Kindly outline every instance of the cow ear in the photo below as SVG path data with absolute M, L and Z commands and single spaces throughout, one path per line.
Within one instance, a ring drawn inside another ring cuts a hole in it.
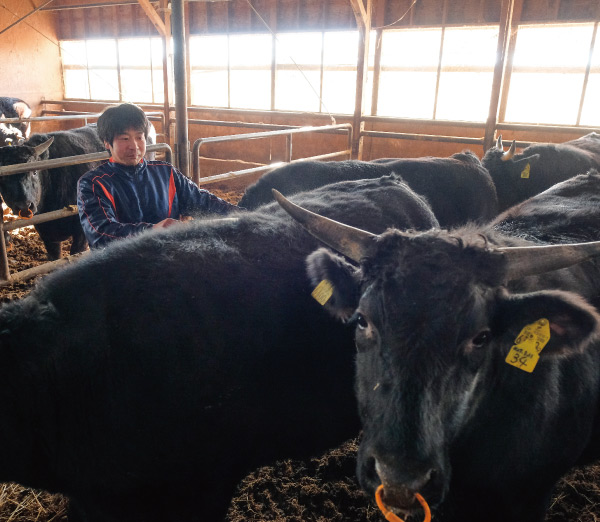
M 499 318 L 496 325 L 510 337 L 506 339 L 507 349 L 513 344 L 520 344 L 516 341 L 527 329 L 528 325 L 544 325 L 542 329 L 549 333 L 549 338 L 540 353 L 540 357 L 559 356 L 582 352 L 588 345 L 599 337 L 600 329 L 600 317 L 593 306 L 577 295 L 569 292 L 557 291 L 548 291 L 521 295 L 512 295 L 501 303 L 496 317 Z M 549 323 L 547 330 L 544 321 L 538 322 L 543 319 Z
M 359 270 L 341 257 L 324 248 L 321 248 L 308 256 L 306 263 L 308 276 L 314 289 L 312 295 L 333 316 L 345 322 L 352 316 L 358 304 L 360 295 Z

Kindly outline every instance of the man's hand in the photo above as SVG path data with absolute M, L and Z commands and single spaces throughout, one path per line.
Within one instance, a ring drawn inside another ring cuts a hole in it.
M 153 228 L 167 228 L 179 223 L 180 223 L 180 221 L 172 218 L 167 218 L 153 225 Z

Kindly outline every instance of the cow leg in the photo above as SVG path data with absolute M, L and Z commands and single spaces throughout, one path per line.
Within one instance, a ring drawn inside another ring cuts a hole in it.
M 61 249 L 61 241 L 48 241 L 41 238 L 47 251 L 49 261 L 50 260 L 55 260 L 60 259 L 62 254 Z
M 72 238 L 72 242 L 70 250 L 70 256 L 84 251 L 88 248 L 88 243 L 86 239 L 82 228 L 74 232 Z

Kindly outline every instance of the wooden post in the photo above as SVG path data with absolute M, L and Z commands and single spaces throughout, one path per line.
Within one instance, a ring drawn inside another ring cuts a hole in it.
M 367 0 L 367 7 L 365 8 L 362 0 L 351 0 L 351 4 L 357 21 L 359 36 L 359 46 L 357 66 L 356 92 L 355 101 L 355 109 L 353 117 L 353 132 L 352 155 L 352 159 L 360 159 L 362 156 L 363 139 L 361 133 L 364 129 L 364 121 L 362 120 L 363 110 L 363 99 L 368 70 L 369 41 L 371 26 L 371 18 L 372 0 Z
M 137 0 L 146 14 L 157 30 L 160 36 L 166 36 L 166 31 L 165 24 L 159 15 L 151 4 L 149 0 Z
M 510 85 L 517 37 L 517 32 L 515 29 L 518 25 L 521 19 L 521 16 L 524 0 L 515 0 L 513 8 L 510 34 L 504 69 L 500 99 L 500 103 L 497 120 L 500 122 L 505 122 L 506 107 Z
M 176 142 L 175 146 L 176 150 L 177 166 L 184 175 L 189 176 L 189 148 L 187 106 L 186 58 L 184 11 L 183 0 L 172 0 L 172 12 L 174 51 L 175 106 L 176 118 Z
M 163 132 L 165 136 L 165 142 L 171 145 L 170 120 L 170 101 L 171 97 L 170 88 L 170 80 L 169 76 L 171 48 L 170 40 L 171 38 L 171 32 L 170 11 L 168 5 L 168 0 L 160 0 L 160 8 L 163 14 L 164 19 L 165 33 L 162 38 L 163 58 L 163 90 L 164 94 L 163 109 L 165 118 Z
M 485 127 L 483 147 L 485 153 L 494 143 L 494 137 L 498 114 L 498 110 L 502 88 L 503 75 L 506 58 L 511 32 L 514 6 L 515 0 L 502 0 L 501 7 L 499 33 L 497 44 L 497 58 L 494 69 L 491 95 L 488 116 Z

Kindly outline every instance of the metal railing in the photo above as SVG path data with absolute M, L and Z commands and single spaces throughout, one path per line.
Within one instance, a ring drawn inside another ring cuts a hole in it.
M 473 145 L 481 145 L 483 152 L 484 138 L 440 135 L 436 134 L 410 133 L 366 130 L 360 133 L 361 137 L 400 139 L 415 141 L 424 141 L 458 143 Z M 550 133 L 571 133 L 580 136 L 592 132 L 600 132 L 600 127 L 567 126 L 536 124 L 495 123 L 496 134 L 501 134 L 502 131 L 522 132 L 527 131 Z M 434 127 L 457 127 L 484 131 L 485 124 L 476 122 L 469 122 L 437 120 L 420 120 L 404 118 L 398 118 L 371 116 L 363 116 L 361 120 L 369 123 L 406 124 L 419 126 L 428 125 Z M 517 141 L 516 146 L 522 148 L 540 142 L 532 141 Z
M 53 121 L 84 120 L 86 126 L 88 123 L 88 119 L 96 119 L 103 113 L 75 113 L 63 114 L 62 111 L 50 111 L 46 110 L 42 113 L 56 113 L 55 115 L 49 116 L 40 116 L 25 118 L 0 118 L 0 123 L 8 124 L 15 123 L 34 122 Z M 159 121 L 164 133 L 165 123 L 165 117 L 163 112 L 158 111 L 156 112 L 147 112 L 146 115 L 150 121 Z
M 196 184 L 225 180 L 271 169 L 277 165 L 265 165 L 258 167 L 207 177 L 201 179 L 200 170 L 200 162 L 199 153 L 200 147 L 208 143 L 213 143 L 228 142 L 269 138 L 280 136 L 286 136 L 286 154 L 284 163 L 292 162 L 292 136 L 296 134 L 319 132 L 347 133 L 347 149 L 317 156 L 302 158 L 302 160 L 317 159 L 326 159 L 346 155 L 351 157 L 352 131 L 352 124 L 338 124 L 332 125 L 303 127 L 270 131 L 242 134 L 214 137 L 200 138 L 194 142 L 192 153 L 193 172 L 192 179 Z
M 86 253 L 84 252 L 56 260 L 47 262 L 40 265 L 11 275 L 8 262 L 7 247 L 4 236 L 4 232 L 75 215 L 78 213 L 77 205 L 73 204 L 61 209 L 37 215 L 27 219 L 18 219 L 8 222 L 4 222 L 4 217 L 0 222 L 0 286 L 29 279 L 38 275 L 47 273 L 73 261 Z M 6 176 L 36 170 L 44 170 L 58 167 L 107 160 L 111 157 L 109 151 L 66 157 L 21 164 L 0 166 L 0 176 Z M 147 146 L 147 152 L 165 151 L 167 161 L 171 162 L 172 154 L 170 146 L 164 143 Z
M 370 137 L 396 139 L 401 139 L 419 141 L 428 141 L 441 142 L 460 143 L 474 145 L 482 145 L 483 147 L 484 138 L 466 137 L 435 135 L 408 133 L 402 133 L 382 131 L 362 131 L 360 134 L 361 137 Z

